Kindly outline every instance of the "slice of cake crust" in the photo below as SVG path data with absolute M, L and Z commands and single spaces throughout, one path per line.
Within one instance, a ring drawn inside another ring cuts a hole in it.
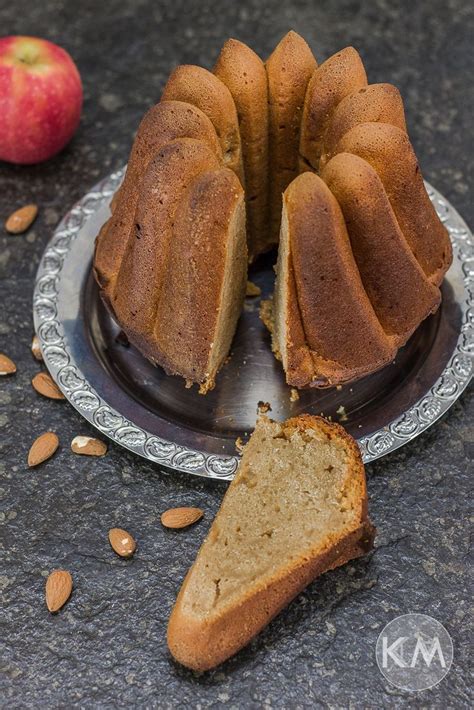
M 229 488 L 209 533 L 181 588 L 168 625 L 168 645 L 175 659 L 184 665 L 198 671 L 206 671 L 224 661 L 244 646 L 301 591 L 317 576 L 367 552 L 372 546 L 374 529 L 368 518 L 364 468 L 357 444 L 340 426 L 309 415 L 302 415 L 282 423 L 275 422 L 264 416 L 260 418 L 249 442 L 245 447 L 238 473 Z

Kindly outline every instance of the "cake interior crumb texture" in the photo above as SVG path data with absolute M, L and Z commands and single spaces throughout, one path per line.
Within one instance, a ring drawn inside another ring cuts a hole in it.
M 364 513 L 362 508 L 365 495 L 363 478 L 355 481 L 352 475 L 353 452 L 344 439 L 331 438 L 325 430 L 289 428 L 261 416 L 255 431 L 245 449 L 236 479 L 231 485 L 210 534 L 201 549 L 192 571 L 193 582 L 185 588 L 181 610 L 187 615 L 203 618 L 221 611 L 241 597 L 243 588 L 250 595 L 253 584 L 261 586 L 300 559 L 322 553 L 359 526 Z

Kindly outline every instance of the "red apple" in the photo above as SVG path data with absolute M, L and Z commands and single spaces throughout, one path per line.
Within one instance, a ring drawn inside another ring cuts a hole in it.
M 21 164 L 33 164 L 46 160 L 60 151 L 71 139 L 79 124 L 83 96 L 81 80 L 78 70 L 70 56 L 63 48 L 43 39 L 21 36 L 0 37 L 0 160 Z

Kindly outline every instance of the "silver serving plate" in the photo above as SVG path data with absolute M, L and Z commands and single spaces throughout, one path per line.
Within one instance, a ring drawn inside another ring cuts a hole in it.
M 91 270 L 95 235 L 109 215 L 109 203 L 125 172 L 120 170 L 98 184 L 79 201 L 60 223 L 46 249 L 40 263 L 34 293 L 34 321 L 46 364 L 55 381 L 72 405 L 103 434 L 119 444 L 164 467 L 218 479 L 231 479 L 239 463 L 234 443 L 238 437 L 245 439 L 255 425 L 258 401 L 270 402 L 274 419 L 282 419 L 304 412 L 331 416 L 334 421 L 343 420 L 344 426 L 358 441 L 365 462 L 372 461 L 404 445 L 432 425 L 455 402 L 470 381 L 473 368 L 474 338 L 474 251 L 471 231 L 456 211 L 434 188 L 426 187 L 441 219 L 449 231 L 454 249 L 454 262 L 442 286 L 443 298 L 439 312 L 427 319 L 397 356 L 396 361 L 379 372 L 341 389 L 301 391 L 298 401 L 292 401 L 280 366 L 271 353 L 268 334 L 258 317 L 259 299 L 247 299 L 232 349 L 232 357 L 219 373 L 215 389 L 206 396 L 198 395 L 197 388 L 185 389 L 183 379 L 170 377 L 144 359 L 135 349 L 120 342 L 119 328 L 103 307 Z M 249 277 L 261 287 L 264 298 L 273 288 L 272 260 L 268 259 L 257 265 Z

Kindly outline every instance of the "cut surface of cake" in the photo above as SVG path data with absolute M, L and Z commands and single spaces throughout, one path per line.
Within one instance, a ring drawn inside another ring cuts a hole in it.
M 319 65 L 302 37 L 289 31 L 265 62 L 243 43 L 231 38 L 225 43 L 212 71 L 193 65 L 178 66 L 170 75 L 159 104 L 148 111 L 137 132 L 124 181 L 111 202 L 111 217 L 98 234 L 93 268 L 104 300 L 130 341 L 152 362 L 208 392 L 228 354 L 245 293 L 246 264 L 279 243 L 274 299 L 262 304 L 262 318 L 272 332 L 273 351 L 282 361 L 287 383 L 294 387 L 328 387 L 370 374 L 390 362 L 423 320 L 440 306 L 440 284 L 452 260 L 451 241 L 430 200 L 407 132 L 402 98 L 395 87 L 386 83 L 370 84 L 357 50 L 348 46 Z
M 274 422 L 262 415 L 244 451 L 239 469 L 226 494 L 208 535 L 185 579 L 169 621 L 168 644 L 175 659 L 192 669 L 203 671 L 214 667 L 235 653 L 246 644 L 301 591 L 316 577 L 366 553 L 372 546 L 375 531 L 368 517 L 365 475 L 360 452 L 354 440 L 338 424 L 331 424 L 322 418 L 303 415 L 282 423 Z

